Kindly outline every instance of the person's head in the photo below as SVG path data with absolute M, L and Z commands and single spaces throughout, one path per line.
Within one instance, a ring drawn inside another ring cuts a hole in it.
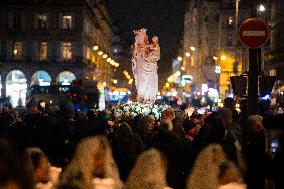
M 162 112 L 162 114 L 161 118 L 165 120 L 170 120 L 171 122 L 174 118 L 174 113 L 172 109 L 169 108 L 165 110 Z
M 173 124 L 171 120 L 166 120 L 168 119 L 164 120 L 161 120 L 160 125 L 160 129 L 164 131 L 172 131 L 173 129 Z
M 116 185 L 120 185 L 119 173 L 115 162 L 112 156 L 112 153 L 110 145 L 106 138 L 103 136 L 96 136 L 94 137 L 89 137 L 82 139 L 76 147 L 74 155 L 71 161 L 67 167 L 65 172 L 63 172 L 62 179 L 63 183 L 69 182 L 69 180 L 73 178 L 78 173 L 82 174 L 82 184 L 86 187 L 91 187 L 93 178 L 95 177 L 104 178 L 111 178 L 116 181 Z
M 28 169 L 33 176 L 35 182 L 48 182 L 49 180 L 49 173 L 50 163 L 48 159 L 42 150 L 38 148 L 34 147 L 30 147 L 25 150 L 24 155 L 25 162 Z
M 262 120 L 263 122 L 263 117 L 259 115 L 252 115 L 248 117 L 247 122 L 247 126 L 248 132 L 252 134 L 256 134 L 263 130 L 264 129 L 263 127 Z
M 224 107 L 228 108 L 232 110 L 235 110 L 236 108 L 236 100 L 235 102 L 234 98 L 230 97 L 228 97 L 224 99 Z
M 212 112 L 205 120 L 205 127 L 210 127 L 210 131 L 207 139 L 209 143 L 218 143 L 222 142 L 223 139 L 225 135 L 225 129 L 222 118 L 220 116 L 218 112 Z
M 195 136 L 196 135 L 198 130 L 197 131 L 196 125 L 193 121 L 189 119 L 185 119 L 183 122 L 183 127 L 185 131 L 185 133 L 191 136 Z
M 135 188 L 144 189 L 151 188 L 156 189 L 155 185 L 156 186 L 160 186 L 157 188 L 163 188 L 167 185 L 166 183 L 167 161 L 166 156 L 158 150 L 153 148 L 150 149 L 146 151 L 145 151 L 141 154 L 140 154 L 135 163 L 135 164 L 128 177 L 125 184 L 126 185 L 125 189 L 131 189 Z
M 227 159 L 225 153 L 220 145 L 215 144 L 211 144 L 207 146 L 200 152 L 195 160 L 192 171 L 188 178 L 187 185 L 187 189 L 203 188 L 212 189 L 216 189 L 218 185 L 219 169 L 220 164 Z
M 132 129 L 126 122 L 122 122 L 124 123 L 121 123 L 118 129 L 118 130 L 117 134 L 118 138 L 123 138 L 121 139 L 125 138 L 129 138 L 134 134 Z
M 19 158 L 18 154 L 16 154 L 12 147 L 6 139 L 4 139 L 0 138 L 0 189 L 31 189 L 33 188 L 33 184 L 32 180 L 30 176 L 23 165 L 22 159 Z
M 232 125 L 233 121 L 232 113 L 231 109 L 225 107 L 223 108 L 218 111 L 221 119 L 225 128 L 229 128 Z
M 154 121 L 151 116 L 147 115 L 143 116 L 139 119 L 139 127 L 142 132 L 151 132 L 153 129 L 154 125 Z

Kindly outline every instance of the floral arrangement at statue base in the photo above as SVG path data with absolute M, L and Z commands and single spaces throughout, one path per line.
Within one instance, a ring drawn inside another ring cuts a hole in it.
M 129 117 L 133 118 L 137 115 L 150 115 L 154 117 L 155 119 L 159 119 L 160 118 L 163 111 L 172 107 L 166 104 L 159 104 L 144 103 L 128 101 L 127 103 L 118 103 L 115 108 L 114 111 L 114 115 L 119 119 L 125 117 Z

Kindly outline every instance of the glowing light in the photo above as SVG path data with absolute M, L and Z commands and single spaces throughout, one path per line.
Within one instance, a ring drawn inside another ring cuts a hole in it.
M 129 82 L 127 82 L 131 85 L 133 83 L 133 79 L 129 79 Z
M 99 50 L 98 55 L 103 55 L 103 53 L 104 52 L 100 51 Z
M 119 67 L 119 63 L 117 63 L 116 62 L 115 67 Z
M 213 59 L 216 61 L 219 59 L 215 56 L 213 56 Z
M 111 58 L 107 58 L 107 62 L 110 62 L 111 60 Z
M 158 97 L 160 94 L 160 92 L 157 92 Z
M 169 83 L 166 83 L 166 87 L 169 87 Z
M 190 49 L 191 51 L 195 51 L 195 47 L 191 46 Z
M 116 61 L 112 60 L 111 59 L 110 64 L 114 65 L 116 63 L 114 62 Z
M 264 5 L 262 3 L 259 7 L 259 9 L 262 13 L 263 12 L 266 10 Z
M 112 83 L 117 84 L 117 80 L 116 79 L 112 81 L 114 82 Z
M 14 51 L 14 55 L 16 55 L 18 53 L 17 49 L 14 49 L 13 53 Z
M 185 67 L 181 67 L 181 70 L 184 71 L 185 71 Z
M 179 61 L 182 61 L 182 57 L 178 56 L 180 57 L 177 57 L 178 62 Z
M 171 76 L 166 80 L 169 82 L 173 82 L 174 79 L 173 76 Z
M 181 75 L 180 71 L 177 71 L 175 74 L 176 78 L 177 77 Z
M 113 91 L 113 95 L 118 96 L 119 95 L 119 91 Z
M 221 58 L 221 60 L 226 60 L 227 57 L 224 55 L 222 55 Z
M 103 87 L 106 87 L 107 83 L 105 82 L 103 82 Z
M 221 66 L 216 66 L 215 69 L 215 73 L 216 73 L 220 74 L 221 72 Z
M 106 55 L 105 53 L 103 56 L 104 59 L 108 57 L 107 53 Z
M 190 53 L 187 52 L 185 53 L 186 57 L 190 57 Z
M 99 47 L 98 46 L 94 46 L 93 49 L 93 50 L 97 51 L 95 50 L 98 50 Z

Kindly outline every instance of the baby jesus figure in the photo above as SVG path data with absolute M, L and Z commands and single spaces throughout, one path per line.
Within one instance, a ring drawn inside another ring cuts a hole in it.
M 160 50 L 158 42 L 158 38 L 159 37 L 155 36 L 152 38 L 152 42 L 151 44 L 147 44 L 146 48 L 145 49 L 145 53 L 146 57 L 152 56 L 154 52 L 155 53 L 159 53 L 160 55 Z

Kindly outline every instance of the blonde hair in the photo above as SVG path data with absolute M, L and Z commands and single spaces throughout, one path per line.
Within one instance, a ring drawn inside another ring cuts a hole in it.
M 38 161 L 42 160 L 40 159 L 45 159 L 49 165 L 50 167 L 51 165 L 49 161 L 49 160 L 45 154 L 40 148 L 36 147 L 30 147 L 26 148 L 23 155 L 24 157 L 24 161 L 26 169 L 29 173 L 30 174 L 32 174 L 32 178 L 34 182 L 37 182 L 37 179 L 35 175 L 35 171 L 37 168 L 33 159 L 33 155 L 37 154 L 38 156 Z
M 115 189 L 119 189 L 122 188 L 122 182 L 121 182 L 117 166 L 114 160 L 112 155 L 112 151 L 108 141 L 106 137 L 102 136 L 96 136 L 94 137 L 89 137 L 84 139 L 77 145 L 74 156 L 70 163 L 66 169 L 63 173 L 61 183 L 69 183 L 76 174 L 81 173 L 82 175 L 82 185 L 86 188 L 92 188 L 92 184 L 93 178 L 92 174 L 94 169 L 93 164 L 94 166 L 94 155 L 99 152 L 101 146 L 105 147 L 106 151 L 106 155 L 104 167 L 105 178 L 112 178 L 115 182 Z
M 201 151 L 198 155 L 194 163 L 194 165 L 191 173 L 188 178 L 187 183 L 187 189 L 216 189 L 218 186 L 218 182 L 219 172 L 220 174 L 219 166 L 222 161 L 226 160 L 226 156 L 220 145 L 214 144 L 210 144 Z
M 263 117 L 259 115 L 252 115 L 247 118 L 248 127 L 255 126 L 256 126 L 258 130 L 260 130 L 264 129 L 263 127 L 262 120 L 263 122 Z
M 226 155 L 222 148 L 219 144 L 210 144 L 201 151 L 198 155 L 196 159 L 191 173 L 187 181 L 187 189 L 216 189 L 220 186 L 233 182 L 238 183 L 243 183 L 243 180 L 238 168 L 234 163 L 227 159 Z
M 132 169 L 128 178 L 126 182 L 125 187 L 127 189 L 162 189 L 167 186 L 166 179 L 166 172 L 167 166 L 166 159 L 161 152 L 156 149 L 152 148 L 148 150 L 143 152 L 138 158 L 133 169 Z

